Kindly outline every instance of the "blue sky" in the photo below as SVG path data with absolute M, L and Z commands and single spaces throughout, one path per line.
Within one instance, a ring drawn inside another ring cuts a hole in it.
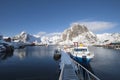
M 120 28 L 120 0 L 0 0 L 0 34 L 2 34 L 5 36 L 12 36 L 18 34 L 22 31 L 25 31 L 31 34 L 36 34 L 40 32 L 45 32 L 49 33 L 56 32 L 61 32 L 65 30 L 63 29 L 69 28 L 71 24 L 75 23 L 79 23 L 87 25 L 87 27 L 95 33 L 103 33 L 107 32 L 110 33 L 119 32 Z

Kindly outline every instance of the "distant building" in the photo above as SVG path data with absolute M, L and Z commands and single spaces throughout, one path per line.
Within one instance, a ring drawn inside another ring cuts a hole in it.
M 115 42 L 113 43 L 108 44 L 104 47 L 116 49 L 120 49 L 120 42 Z

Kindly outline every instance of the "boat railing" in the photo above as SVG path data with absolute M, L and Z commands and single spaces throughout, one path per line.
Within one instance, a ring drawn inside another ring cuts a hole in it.
M 72 60 L 77 66 L 78 70 L 76 72 L 78 76 L 80 79 L 81 80 L 100 80 L 96 75 L 91 72 L 79 63 L 76 61 L 72 59 Z

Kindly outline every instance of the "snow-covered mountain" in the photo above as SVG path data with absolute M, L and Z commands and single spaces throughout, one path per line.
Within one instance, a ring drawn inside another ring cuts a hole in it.
M 61 41 L 61 33 L 55 32 L 57 33 L 52 33 L 46 34 L 46 33 L 41 35 L 41 34 L 36 35 L 36 36 L 40 36 L 41 37 L 41 41 L 44 45 L 44 43 L 51 44 L 56 44 Z
M 59 32 L 55 33 L 51 33 L 47 35 L 45 36 L 47 36 L 50 43 L 56 44 L 60 42 L 61 40 L 61 33 L 57 33 Z
M 88 30 L 86 26 L 79 24 L 75 23 L 77 24 L 73 24 L 69 27 L 71 28 L 66 29 L 62 34 L 62 39 L 64 43 L 73 44 L 73 42 L 85 43 L 88 44 L 95 43 L 97 40 L 97 36 L 95 34 Z
M 100 44 L 104 45 L 102 44 L 108 44 L 112 42 L 120 42 L 120 33 L 109 33 L 99 34 L 95 34 L 89 30 L 88 29 L 87 27 L 78 23 L 74 23 L 76 24 L 73 24 L 67 29 L 60 33 L 52 33 L 48 34 L 44 32 L 41 32 L 36 35 L 31 35 L 25 32 L 24 31 L 17 35 L 12 38 L 13 40 L 17 40 L 18 42 L 22 42 L 26 43 L 27 42 L 32 43 L 32 42 L 36 43 L 49 44 L 62 44 L 60 45 L 67 44 L 73 44 L 73 42 L 77 42 L 87 44 L 85 45 L 93 44 L 102 45 Z
M 36 37 L 27 33 L 23 31 L 24 32 L 22 32 L 19 34 L 13 37 L 12 39 L 15 41 L 15 40 L 19 42 L 24 42 L 24 43 L 28 42 L 32 43 L 33 42 L 41 42 L 41 38 L 40 37 Z
M 53 33 L 47 34 L 43 32 L 41 32 L 35 35 L 31 35 L 23 31 L 22 33 L 21 31 L 21 33 L 17 35 L 12 38 L 14 41 L 28 43 L 33 43 L 34 42 L 36 44 L 54 44 L 58 43 L 61 39 L 61 33 Z
M 97 34 L 98 41 L 96 42 L 99 44 L 108 44 L 112 42 L 120 42 L 120 33 L 104 33 L 102 34 Z

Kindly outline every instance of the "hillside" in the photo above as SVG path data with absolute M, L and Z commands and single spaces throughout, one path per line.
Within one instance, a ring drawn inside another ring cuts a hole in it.
M 97 38 L 95 34 L 88 30 L 86 26 L 78 24 L 73 24 L 70 26 L 71 27 L 65 30 L 64 31 L 61 36 L 62 36 L 63 43 L 64 42 L 66 42 L 67 44 L 68 41 L 72 43 L 75 42 L 84 43 L 88 44 L 95 43 L 97 40 Z

